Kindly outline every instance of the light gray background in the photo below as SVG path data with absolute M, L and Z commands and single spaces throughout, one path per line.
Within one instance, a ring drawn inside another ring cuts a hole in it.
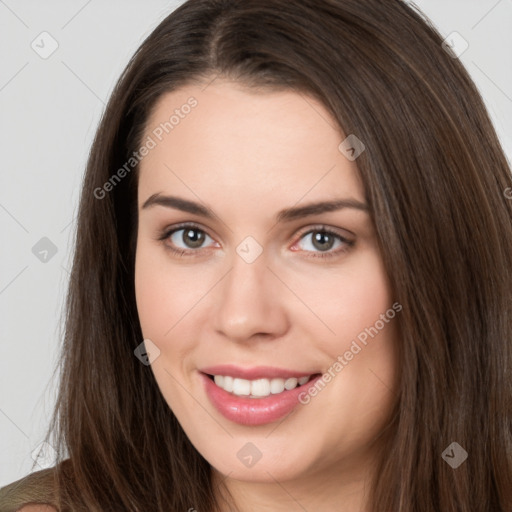
M 33 450 L 41 443 L 55 398 L 56 380 L 52 375 L 59 354 L 63 302 L 68 281 L 79 189 L 89 148 L 103 108 L 117 78 L 140 43 L 163 18 L 182 2 L 158 0 L 73 0 L 31 1 L 0 0 L 0 129 L 1 151 L 0 223 L 2 238 L 0 269 L 1 350 L 0 361 L 0 487 L 31 471 Z M 469 47 L 460 57 L 482 93 L 508 156 L 512 158 L 512 0 L 417 0 L 416 4 L 432 19 L 445 38 L 455 30 L 469 43 Z M 42 59 L 30 46 L 46 30 L 58 43 L 58 48 L 48 59 Z M 32 247 L 43 237 L 50 238 L 58 252 L 44 263 L 33 254 Z

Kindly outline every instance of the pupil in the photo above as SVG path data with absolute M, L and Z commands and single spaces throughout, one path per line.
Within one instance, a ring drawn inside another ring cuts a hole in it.
M 185 244 L 193 248 L 200 247 L 204 241 L 205 235 L 196 229 L 189 229 L 188 231 L 184 231 L 183 236 L 183 240 Z
M 333 242 L 333 238 L 327 233 L 323 231 L 317 231 L 313 233 L 313 243 L 316 248 L 320 250 L 327 250 L 332 248 Z

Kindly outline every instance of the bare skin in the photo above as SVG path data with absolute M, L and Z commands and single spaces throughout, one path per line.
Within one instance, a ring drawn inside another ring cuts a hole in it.
M 241 425 L 225 418 L 212 404 L 205 392 L 199 370 L 206 366 L 227 363 L 247 367 L 263 365 L 324 374 L 353 347 L 358 335 L 378 321 L 394 303 L 369 214 L 363 209 L 351 207 L 275 222 L 279 210 L 343 198 L 365 204 L 364 192 L 357 170 L 357 161 L 350 161 L 337 148 L 345 137 L 324 107 L 312 98 L 293 92 L 255 92 L 219 78 L 207 87 L 188 86 L 164 95 L 158 103 L 147 126 L 146 137 L 192 96 L 198 103 L 141 161 L 138 196 L 139 214 L 135 277 L 137 305 L 144 338 L 150 339 L 161 350 L 151 367 L 164 397 L 197 450 L 212 466 L 219 496 L 223 485 L 235 499 L 236 509 L 242 512 L 312 510 L 347 512 L 369 512 L 367 497 L 377 458 L 378 440 L 389 418 L 397 380 L 397 319 L 381 322 L 384 326 L 351 358 L 308 403 L 297 406 L 285 419 L 258 426 Z M 215 215 L 211 218 L 160 205 L 142 206 L 153 194 L 170 195 L 205 205 Z M 262 253 L 249 264 L 235 249 L 249 236 L 255 240 Z M 252 467 L 245 466 L 236 454 L 250 441 L 262 455 Z M 323 245 L 314 242 L 314 229 L 334 231 Z M 162 241 L 158 235 L 182 223 L 194 223 L 196 227 L 178 228 Z M 190 245 L 190 228 L 205 241 L 200 247 Z M 171 249 L 186 251 L 181 257 Z

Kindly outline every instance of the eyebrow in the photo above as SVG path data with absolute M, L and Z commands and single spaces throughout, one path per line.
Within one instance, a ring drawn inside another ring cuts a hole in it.
M 292 207 L 281 210 L 276 216 L 276 222 L 288 222 L 300 218 L 328 212 L 340 210 L 346 208 L 350 208 L 368 212 L 369 208 L 366 204 L 354 199 L 349 198 L 347 199 L 338 199 L 307 204 L 299 207 Z M 157 193 L 150 196 L 142 205 L 142 209 L 146 209 L 155 206 L 161 206 L 175 209 L 214 220 L 215 216 L 210 209 L 199 203 L 174 196 L 162 195 Z

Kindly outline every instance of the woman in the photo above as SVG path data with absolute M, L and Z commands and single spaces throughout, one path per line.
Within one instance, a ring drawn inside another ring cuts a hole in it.
M 60 464 L 3 489 L 3 510 L 15 510 L 28 502 L 51 505 L 58 510 L 209 511 L 247 510 L 410 511 L 507 511 L 512 508 L 511 377 L 512 305 L 512 180 L 509 167 L 478 92 L 460 62 L 442 46 L 442 38 L 422 15 L 401 1 L 315 0 L 282 3 L 275 0 L 189 0 L 162 22 L 137 51 L 113 93 L 94 141 L 82 190 L 75 255 L 68 299 L 62 380 L 53 425 Z

